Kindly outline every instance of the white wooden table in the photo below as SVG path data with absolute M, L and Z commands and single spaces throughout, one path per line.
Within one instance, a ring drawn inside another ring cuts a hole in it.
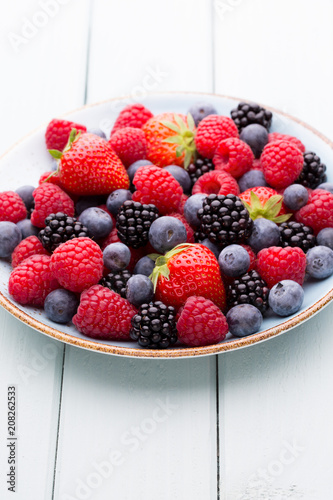
M 4 310 L 0 310 L 0 498 L 23 500 L 133 499 L 137 500 L 282 499 L 328 500 L 332 498 L 331 473 L 333 458 L 333 400 L 332 395 L 333 365 L 332 304 L 304 325 L 272 340 L 243 350 L 205 358 L 173 360 L 134 360 L 94 353 L 63 345 L 25 326 Z M 53 118 L 84 104 L 123 95 L 141 97 L 147 91 L 188 90 L 220 93 L 243 97 L 271 105 L 298 117 L 333 139 L 333 64 L 333 3 L 329 0 L 216 0 L 123 1 L 97 0 L 18 0 L 14 2 L 2 2 L 0 59 L 1 63 L 0 94 L 0 149 L 2 153 L 25 134 Z M 7 387 L 17 386 L 18 421 L 16 493 L 8 491 Z

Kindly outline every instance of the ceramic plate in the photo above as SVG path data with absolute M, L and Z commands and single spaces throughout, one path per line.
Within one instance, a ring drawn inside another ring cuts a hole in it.
M 284 320 L 272 315 L 264 318 L 261 332 L 239 339 L 228 335 L 225 341 L 215 345 L 196 348 L 176 348 L 164 350 L 147 350 L 137 347 L 132 342 L 116 341 L 100 341 L 92 340 L 78 332 L 73 325 L 58 325 L 48 320 L 43 311 L 37 308 L 21 306 L 13 301 L 8 293 L 8 280 L 11 268 L 9 263 L 0 260 L 0 304 L 17 318 L 38 331 L 66 343 L 91 350 L 117 355 L 147 358 L 170 358 L 200 356 L 246 347 L 286 332 L 305 321 L 318 312 L 333 299 L 333 276 L 325 280 L 305 283 L 305 297 L 302 310 Z M 50 169 L 52 160 L 45 147 L 44 138 L 44 126 L 17 144 L 0 159 L 1 190 L 14 190 L 25 184 L 37 186 L 40 175 Z M 195 103 L 203 100 L 212 103 L 219 113 L 227 116 L 240 100 L 224 96 L 193 93 L 162 93 L 148 96 L 141 102 L 155 114 L 166 112 L 176 112 L 185 113 Z M 328 167 L 328 180 L 333 181 L 333 172 L 330 166 L 333 162 L 333 144 L 327 139 L 307 125 L 283 113 L 265 106 L 273 111 L 273 120 L 271 130 L 296 136 L 303 142 L 308 150 L 315 151 Z M 132 100 L 124 98 L 87 106 L 66 115 L 68 119 L 84 124 L 90 128 L 100 127 L 108 134 L 120 110 Z

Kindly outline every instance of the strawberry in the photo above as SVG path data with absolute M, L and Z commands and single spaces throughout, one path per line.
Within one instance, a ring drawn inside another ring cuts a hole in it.
M 256 186 L 258 187 L 249 188 L 238 196 L 243 202 L 250 214 L 252 220 L 262 217 L 271 220 L 276 223 L 281 223 L 287 221 L 291 216 L 291 214 L 286 214 L 286 210 L 282 202 L 283 198 L 278 192 L 271 188 L 262 186 Z

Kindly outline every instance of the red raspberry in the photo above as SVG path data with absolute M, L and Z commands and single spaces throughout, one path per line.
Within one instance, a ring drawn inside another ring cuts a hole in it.
M 290 142 L 300 149 L 301 153 L 305 152 L 306 149 L 303 143 L 297 138 L 289 135 L 276 132 L 274 132 L 268 134 L 268 143 L 275 142 L 281 140 L 287 141 Z
M 316 189 L 309 193 L 309 198 L 307 204 L 298 211 L 295 214 L 297 221 L 309 226 L 313 229 L 316 235 L 321 230 L 327 227 L 333 227 L 333 194 L 328 191 L 320 189 Z
M 298 177 L 302 170 L 304 161 L 302 152 L 293 143 L 286 141 L 275 141 L 277 142 L 268 143 L 265 147 L 260 158 L 265 178 L 268 184 L 274 188 L 279 189 L 286 187 L 293 183 Z
M 63 189 L 63 187 L 60 179 L 58 175 L 53 171 L 49 171 L 44 173 L 43 173 L 40 178 L 38 184 L 41 185 L 46 182 L 48 182 L 56 185 Z
M 154 204 L 163 216 L 171 211 L 178 211 L 181 203 L 183 191 L 177 180 L 167 171 L 153 165 L 148 165 L 140 168 L 136 172 L 133 180 L 136 190 L 133 194 L 132 199 L 143 204 Z
M 145 135 L 142 129 L 131 127 L 124 127 L 113 133 L 109 141 L 112 147 L 126 168 L 136 161 L 147 158 L 147 143 Z
M 74 128 L 78 131 L 86 132 L 87 128 L 83 125 L 75 123 L 70 121 L 59 119 L 53 119 L 48 125 L 45 133 L 45 137 L 46 145 L 47 149 L 54 149 L 62 152 L 68 141 L 71 130 Z
M 99 246 L 92 239 L 85 237 L 81 237 L 69 240 L 61 244 L 54 252 L 51 257 L 51 268 L 54 275 L 62 286 L 67 289 L 74 292 L 80 292 L 98 283 L 102 276 L 103 272 L 103 255 Z
M 129 247 L 131 253 L 131 257 L 129 265 L 128 264 L 127 269 L 131 272 L 133 271 L 135 266 L 139 259 L 146 255 L 148 253 L 157 253 L 152 249 L 151 251 L 147 249 L 147 246 L 136 249 Z M 114 227 L 111 232 L 106 239 L 104 239 L 101 245 L 103 251 L 109 244 L 122 241 L 118 238 L 117 229 L 114 223 Z M 106 274 L 111 273 L 108 269 Z
M 251 169 L 254 170 L 258 170 L 262 171 L 262 166 L 260 160 L 261 159 L 254 159 L 253 162 Z
M 29 236 L 20 242 L 16 247 L 12 255 L 12 267 L 14 268 L 18 266 L 22 261 L 36 254 L 45 255 L 50 255 L 43 246 L 39 239 L 35 236 Z
M 52 213 L 62 212 L 71 217 L 74 216 L 74 201 L 58 186 L 49 182 L 45 182 L 34 190 L 33 195 L 35 202 L 35 207 L 31 217 L 31 223 L 35 226 L 42 228 L 45 228 L 45 218 Z
M 26 218 L 27 212 L 25 205 L 21 197 L 16 193 L 12 191 L 6 191 L 1 193 L 0 194 L 0 221 L 7 221 L 11 222 L 16 223 L 21 220 Z
M 131 319 L 137 312 L 135 308 L 125 299 L 115 292 L 107 288 L 100 285 L 96 285 L 81 293 L 80 303 L 77 312 L 72 321 L 78 330 L 82 333 L 92 338 L 126 340 L 130 340 L 129 332 L 131 328 Z
M 141 104 L 134 104 L 127 106 L 121 111 L 116 120 L 113 128 L 111 134 L 112 135 L 118 130 L 122 128 L 127 127 L 141 128 L 153 115 L 150 111 Z
M 258 253 L 257 257 L 257 269 L 259 274 L 266 282 L 269 288 L 271 288 L 280 281 L 285 280 L 292 280 L 302 285 L 305 277 L 306 261 L 306 254 L 298 247 L 274 247 L 265 248 Z
M 48 255 L 33 255 L 20 263 L 12 272 L 9 279 L 8 289 L 11 296 L 19 303 L 23 305 L 43 306 L 46 296 L 52 291 L 60 287 L 58 282 L 53 275 L 50 267 L 51 259 Z
M 188 196 L 184 194 L 182 196 L 180 205 L 178 211 L 179 214 L 184 215 L 184 207 L 186 202 L 189 197 L 190 196 Z
M 225 339 L 228 329 L 228 324 L 226 318 L 218 307 L 210 300 L 200 296 L 191 296 L 186 301 L 180 313 L 179 318 L 177 323 L 178 339 L 181 343 L 187 346 L 203 346 L 217 343 Z
M 245 244 L 240 244 L 248 253 L 250 257 L 250 265 L 247 272 L 251 271 L 252 270 L 256 270 L 256 255 L 250 246 Z
M 178 213 L 170 213 L 168 215 L 177 219 L 181 221 L 184 225 L 186 229 L 187 234 L 187 238 L 186 242 L 189 243 L 193 243 L 195 242 L 194 237 L 194 231 L 184 216 Z
M 239 195 L 239 189 L 237 181 L 229 174 L 223 171 L 217 170 L 213 170 L 202 175 L 195 183 L 192 190 L 192 195 L 194 194 L 203 193 L 208 195 L 211 194 L 219 194 L 223 195 L 232 194 Z
M 250 146 L 236 137 L 232 137 L 221 141 L 216 148 L 213 160 L 216 170 L 222 170 L 228 173 L 237 179 L 251 169 L 254 160 L 254 156 Z
M 225 116 L 215 115 L 209 115 L 200 122 L 197 129 L 195 141 L 197 150 L 199 154 L 206 158 L 213 158 L 216 148 L 221 141 L 230 137 L 239 137 L 239 135 L 237 127 L 231 118 Z

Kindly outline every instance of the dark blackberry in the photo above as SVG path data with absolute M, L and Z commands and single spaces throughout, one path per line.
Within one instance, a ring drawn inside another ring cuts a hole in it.
M 126 298 L 126 286 L 128 281 L 132 276 L 130 272 L 126 269 L 124 270 L 111 272 L 106 276 L 100 280 L 100 284 L 105 287 L 109 288 L 109 289 L 114 291 L 120 295 L 121 297 Z
M 316 245 L 316 238 L 311 228 L 307 226 L 302 223 L 293 221 L 283 223 L 279 226 L 281 246 L 284 247 L 290 246 L 293 247 L 299 247 L 306 253 L 308 250 Z
M 232 284 L 229 285 L 227 290 L 228 304 L 229 308 L 242 304 L 250 304 L 258 308 L 263 313 L 268 309 L 269 305 L 268 303 L 269 289 L 266 283 L 255 270 L 252 270 L 247 273 L 234 280 Z
M 231 111 L 231 117 L 235 123 L 240 133 L 247 125 L 255 123 L 263 126 L 269 131 L 272 119 L 272 112 L 262 107 L 257 104 L 252 102 L 248 103 L 244 102 L 240 102 L 237 107 Z
M 243 243 L 250 235 L 252 230 L 253 222 L 247 210 L 240 199 L 233 194 L 223 195 L 210 194 L 203 202 L 203 207 L 199 209 L 197 214 L 201 224 L 199 230 L 196 234 L 197 241 L 201 241 L 208 237 L 210 241 L 221 247 L 234 243 Z
M 176 343 L 177 339 L 176 321 L 175 320 L 176 313 L 174 308 L 166 305 L 159 301 L 141 305 L 137 314 L 131 320 L 132 327 L 130 332 L 130 336 L 133 340 L 137 341 L 140 346 L 153 349 L 167 348 Z
M 158 218 L 159 214 L 158 210 L 155 205 L 151 204 L 148 205 L 139 203 L 132 200 L 126 200 L 123 204 L 121 208 L 119 209 L 116 222 L 117 233 L 120 241 L 133 248 L 138 248 L 144 246 L 148 243 L 148 234 L 152 222 Z
M 298 178 L 295 182 L 301 184 L 306 187 L 314 189 L 322 183 L 326 182 L 327 178 L 326 173 L 326 165 L 323 164 L 318 156 L 313 152 L 303 152 L 304 161 L 303 168 Z
M 195 162 L 190 164 L 187 170 L 192 182 L 192 187 L 194 184 L 198 179 L 200 177 L 204 174 L 210 171 L 214 170 L 214 165 L 212 160 L 201 156 L 197 156 L 199 157 L 195 160 Z
M 50 214 L 45 220 L 46 227 L 39 232 L 38 237 L 45 249 L 51 253 L 62 243 L 68 240 L 80 237 L 88 237 L 88 231 L 86 227 L 74 217 L 70 217 L 61 212 Z

